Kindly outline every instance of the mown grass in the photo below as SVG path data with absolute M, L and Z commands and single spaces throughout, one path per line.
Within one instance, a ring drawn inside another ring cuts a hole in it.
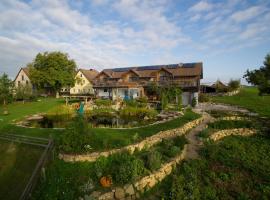
M 44 149 L 43 148 L 35 147 L 28 145 L 16 143 L 9 142 L 4 140 L 0 140 L 0 199 L 11 200 L 18 200 L 23 191 L 32 173 L 32 172 L 36 165 Z
M 241 107 L 246 108 L 251 111 L 255 112 L 262 116 L 269 117 L 270 117 L 270 95 L 266 96 L 259 96 L 258 93 L 258 89 L 255 87 L 245 87 L 241 89 L 240 93 L 234 96 L 226 96 L 222 97 L 216 96 L 218 97 L 212 97 L 211 99 L 213 102 L 222 103 L 240 106 Z
M 262 136 L 243 137 L 239 136 L 230 136 L 217 143 L 208 143 L 202 150 L 201 155 L 201 159 L 185 161 L 185 162 L 178 166 L 174 173 L 149 193 L 145 199 L 149 199 L 149 195 L 154 199 L 168 199 L 172 200 L 181 199 L 251 199 L 270 199 L 270 157 L 269 153 L 270 149 L 270 139 Z

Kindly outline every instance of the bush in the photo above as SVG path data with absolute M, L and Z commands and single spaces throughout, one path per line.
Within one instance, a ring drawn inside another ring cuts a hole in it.
M 138 107 L 139 105 L 139 103 L 134 99 L 128 99 L 124 100 L 126 106 L 131 107 Z
M 142 108 L 130 107 L 126 107 L 121 110 L 120 111 L 120 116 L 123 118 L 131 118 L 144 119 L 146 117 L 150 118 L 154 118 L 157 114 L 157 111 L 153 109 Z
M 101 106 L 105 107 L 108 107 L 112 105 L 112 101 L 109 99 L 97 99 L 96 98 L 95 103 L 98 107 L 103 107 Z
M 145 170 L 143 161 L 130 154 L 129 152 L 124 152 L 120 153 L 117 153 L 112 155 L 107 158 L 108 160 L 107 165 L 104 161 L 100 161 L 99 163 L 102 167 L 102 173 L 106 172 L 106 174 L 101 174 L 104 175 L 108 175 L 112 176 L 113 182 L 117 184 L 125 184 L 135 180 L 135 178 L 139 177 L 145 173 Z M 99 173 L 100 169 L 99 169 L 95 173 Z M 103 167 L 104 162 L 106 166 L 107 167 Z
M 240 80 L 235 80 L 231 79 L 229 83 L 228 82 L 229 90 L 232 91 L 236 90 L 240 88 Z
M 147 155 L 146 163 L 146 167 L 152 171 L 154 171 L 160 168 L 162 161 L 162 155 L 157 151 L 150 151 Z
M 210 100 L 210 99 L 209 95 L 201 93 L 199 95 L 198 101 L 201 102 L 209 102 Z
M 91 143 L 90 137 L 88 134 L 88 126 L 87 122 L 81 117 L 79 116 L 75 118 L 75 120 L 66 129 L 64 133 L 60 136 L 59 143 L 59 149 L 62 151 L 70 153 L 76 153 L 87 152 L 91 150 L 90 141 Z
M 195 96 L 192 100 L 191 106 L 194 107 L 197 105 L 197 100 Z

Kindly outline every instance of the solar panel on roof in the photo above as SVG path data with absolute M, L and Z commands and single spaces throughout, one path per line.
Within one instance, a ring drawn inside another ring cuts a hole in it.
M 136 69 L 137 71 L 148 70 L 158 70 L 162 68 L 162 67 L 170 69 L 174 69 L 180 66 L 178 65 L 180 64 L 170 64 L 166 65 L 155 65 L 149 66 L 133 67 L 116 68 L 111 69 L 112 71 L 117 72 L 123 72 L 127 71 L 131 69 Z M 191 68 L 195 67 L 196 63 L 183 63 L 182 67 L 187 68 Z

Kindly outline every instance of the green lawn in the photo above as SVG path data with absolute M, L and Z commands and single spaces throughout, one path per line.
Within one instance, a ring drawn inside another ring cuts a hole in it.
M 241 89 L 240 93 L 234 96 L 214 97 L 212 99 L 213 102 L 229 104 L 236 105 L 245 108 L 249 109 L 251 111 L 256 112 L 262 116 L 269 117 L 270 117 L 270 95 L 266 96 L 259 96 L 258 93 L 258 89 L 254 87 L 245 87 Z
M 106 149 L 115 148 L 125 146 L 135 142 L 137 142 L 145 138 L 146 137 L 153 135 L 159 132 L 159 131 L 168 130 L 183 126 L 184 124 L 188 122 L 196 119 L 200 117 L 200 115 L 195 113 L 191 111 L 187 111 L 184 116 L 175 119 L 168 122 L 163 123 L 149 126 L 141 128 L 129 129 L 118 129 L 98 128 L 94 128 L 90 129 L 89 133 L 93 139 L 90 145 L 95 149 L 99 150 Z
M 9 103 L 7 107 L 10 114 L 6 115 L 3 115 L 3 105 L 0 106 L 0 127 L 2 127 L 9 123 L 10 123 L 14 120 L 18 120 L 23 118 L 24 116 L 39 113 L 45 112 L 54 107 L 62 103 L 64 103 L 63 99 L 47 98 L 40 98 L 40 101 L 29 102 L 25 102 L 24 104 L 21 102 L 15 102 L 10 104 Z
M 0 199 L 11 200 L 17 200 L 20 196 L 24 189 L 32 173 L 32 172 L 36 165 L 44 149 L 42 148 L 32 146 L 23 144 L 9 142 L 4 140 L 0 140 Z

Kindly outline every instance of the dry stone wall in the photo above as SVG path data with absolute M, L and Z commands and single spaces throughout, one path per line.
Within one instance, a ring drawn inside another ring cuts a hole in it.
M 210 136 L 210 140 L 211 139 L 214 141 L 216 141 L 221 139 L 227 136 L 234 135 L 248 136 L 256 134 L 256 130 L 254 129 L 243 128 L 239 128 L 237 129 L 227 129 L 218 131 L 214 133 Z
M 100 156 L 104 156 L 107 157 L 112 154 L 126 150 L 127 150 L 132 153 L 137 149 L 137 150 L 141 150 L 142 149 L 146 146 L 150 147 L 157 143 L 162 141 L 162 139 L 169 138 L 185 134 L 186 132 L 195 127 L 199 124 L 205 119 L 205 115 L 203 115 L 203 116 L 197 119 L 187 123 L 184 125 L 182 127 L 170 130 L 162 131 L 152 136 L 151 136 L 140 142 L 135 144 L 129 145 L 125 147 L 108 151 L 100 152 L 95 152 L 88 154 L 80 154 L 82 155 L 74 154 L 59 154 L 59 158 L 67 162 L 75 162 L 86 161 L 93 162 L 97 160 Z
M 105 200 L 126 200 L 139 199 L 140 195 L 146 191 L 150 189 L 160 182 L 167 176 L 172 172 L 174 166 L 182 161 L 185 157 L 187 149 L 187 146 L 185 145 L 183 150 L 181 154 L 176 157 L 169 162 L 165 164 L 163 164 L 161 168 L 153 173 L 131 184 L 126 184 L 126 185 L 122 187 L 118 187 L 114 188 L 110 191 L 105 193 L 103 193 L 96 191 L 91 194 L 88 196 L 86 195 L 84 199 L 88 199 Z
M 249 120 L 250 120 L 250 119 L 246 117 L 236 116 L 228 116 L 224 117 L 221 117 L 217 120 L 226 120 L 230 121 L 230 120 L 234 121 Z

